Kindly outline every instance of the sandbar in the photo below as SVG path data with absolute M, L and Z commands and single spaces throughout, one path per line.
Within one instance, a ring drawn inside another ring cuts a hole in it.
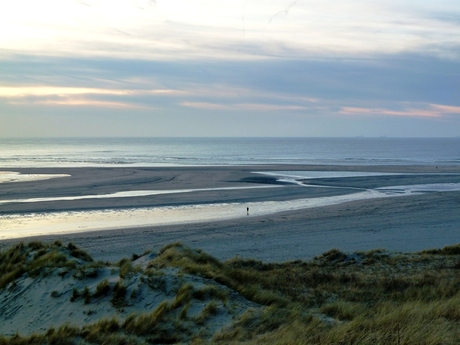
M 95 259 L 114 260 L 151 250 L 157 250 L 168 243 L 179 241 L 196 248 L 200 248 L 221 259 L 228 259 L 237 255 L 254 258 L 269 262 L 307 259 L 334 248 L 346 251 L 359 251 L 379 248 L 408 252 L 460 243 L 460 191 L 444 192 L 431 192 L 395 198 L 380 198 L 353 201 L 335 205 L 258 215 L 253 215 L 219 221 L 194 222 L 161 226 L 121 227 L 115 230 L 85 231 L 60 235 L 47 235 L 20 239 L 27 241 L 33 239 L 71 241 L 89 252 Z M 310 166 L 306 165 L 284 166 L 269 166 L 168 167 L 148 168 L 90 168 L 10 169 L 25 174 L 53 174 L 70 175 L 57 179 L 2 184 L 0 200 L 6 200 L 95 195 L 143 190 L 205 189 L 198 192 L 136 196 L 128 198 L 103 198 L 49 201 L 25 203 L 6 203 L 1 205 L 0 216 L 56 212 L 64 212 L 151 207 L 177 207 L 182 205 L 232 203 L 244 204 L 253 202 L 278 201 L 339 196 L 354 193 L 358 189 L 367 189 L 402 185 L 460 183 L 460 167 L 408 166 Z M 385 175 L 312 179 L 303 182 L 313 187 L 284 184 L 274 177 L 261 175 L 254 172 L 299 171 L 360 171 L 394 173 L 396 175 Z M 0 249 L 18 241 L 18 239 L 0 240 Z M 280 184 L 283 188 L 247 188 Z M 314 188 L 320 184 L 324 188 Z

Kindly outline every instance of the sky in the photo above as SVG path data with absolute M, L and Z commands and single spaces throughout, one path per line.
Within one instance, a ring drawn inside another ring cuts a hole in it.
M 350 137 L 357 136 L 420 137 L 460 137 L 460 2 L 456 0 L 295 0 L 213 0 L 17 0 L 0 2 L 0 137 L 95 137 L 244 136 Z

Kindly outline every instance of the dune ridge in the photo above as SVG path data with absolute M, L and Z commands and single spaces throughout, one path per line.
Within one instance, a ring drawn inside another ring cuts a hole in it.
M 115 263 L 94 261 L 88 254 L 70 243 L 65 246 L 57 240 L 53 243 L 19 243 L 0 253 L 0 344 L 152 344 L 294 344 L 298 343 L 319 344 L 452 344 L 460 341 L 460 297 L 459 293 L 460 245 L 409 254 L 378 250 L 348 253 L 333 249 L 311 260 L 269 264 L 256 260 L 236 257 L 223 262 L 198 249 L 192 249 L 180 243 L 169 244 L 156 253 L 134 254 Z

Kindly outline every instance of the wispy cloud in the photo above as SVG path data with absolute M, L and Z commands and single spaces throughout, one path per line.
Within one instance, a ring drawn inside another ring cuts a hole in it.
M 54 86 L 15 86 L 11 87 L 0 87 L 0 97 L 11 98 L 19 97 L 36 96 L 64 95 L 73 95 L 92 94 L 115 95 L 126 95 L 131 93 L 132 91 L 128 90 L 124 90 L 92 88 L 64 87 Z
M 262 111 L 295 111 L 307 109 L 303 106 L 295 105 L 286 105 L 263 103 L 248 103 L 226 104 L 221 103 L 199 102 L 182 102 L 181 105 L 185 107 L 189 107 L 194 108 L 212 110 L 228 110 L 251 111 L 259 112 Z
M 114 89 L 92 88 L 81 88 L 63 87 L 43 86 L 29 87 L 0 87 L 0 99 L 4 99 L 7 104 L 16 106 L 35 105 L 45 107 L 92 107 L 112 109 L 152 109 L 156 108 L 150 99 L 176 97 L 187 93 L 182 91 L 167 89 Z
M 433 118 L 439 118 L 447 114 L 453 114 L 460 115 L 460 107 L 454 106 L 434 104 L 428 104 L 430 105 L 421 106 L 417 108 L 411 107 L 406 109 L 394 110 L 396 109 L 376 108 L 352 107 L 342 107 L 339 112 L 340 114 L 347 115 L 366 115 L 370 116 L 379 115 L 387 116 L 408 117 Z
M 276 13 L 269 19 L 268 24 L 270 24 L 273 20 L 275 18 L 280 15 L 288 15 L 291 8 L 300 0 L 296 0 L 291 3 L 285 8 L 283 10 L 279 11 Z
M 207 102 L 195 102 L 185 101 L 180 103 L 182 106 L 187 107 L 200 109 L 217 110 L 227 110 L 231 109 L 228 105 L 224 104 L 220 104 Z
M 430 107 L 439 112 L 445 114 L 456 114 L 460 115 L 460 107 L 458 106 L 441 105 L 437 104 L 430 104 Z
M 226 135 L 234 115 L 244 114 L 254 126 L 246 126 L 247 134 L 290 135 L 377 135 L 406 130 L 415 135 L 459 135 L 460 121 L 460 5 L 452 0 L 429 1 L 347 0 L 332 2 L 289 0 L 245 0 L 223 1 L 151 0 L 112 1 L 108 0 L 21 0 L 3 2 L 0 6 L 0 32 L 8 33 L 0 36 L 0 123 L 8 123 L 8 136 L 16 129 L 19 134 L 24 123 L 40 114 L 44 119 L 57 118 L 62 125 L 62 133 L 71 129 L 76 116 L 89 116 L 91 107 L 108 116 L 119 108 L 120 129 L 133 124 L 133 116 L 138 116 L 139 124 L 148 119 L 161 135 Z M 213 128 L 204 129 L 202 125 L 179 128 L 186 116 L 200 121 L 213 113 Z M 135 134 L 151 135 L 143 124 Z M 301 117 L 306 121 L 287 121 L 285 116 Z M 256 125 L 268 114 L 264 129 Z M 400 127 L 401 122 L 412 124 Z
M 421 51 L 438 55 L 453 54 L 460 45 L 460 22 L 443 18 L 460 17 L 460 7 L 451 2 L 443 0 L 426 4 L 427 11 L 421 12 L 418 4 L 412 1 L 402 4 L 381 0 L 372 2 L 357 0 L 344 0 L 332 6 L 328 3 L 294 1 L 287 4 L 279 0 L 245 2 L 241 0 L 225 2 L 192 2 L 184 0 L 143 0 L 116 2 L 83 0 L 70 2 L 61 0 L 26 0 L 18 2 L 8 2 L 0 6 L 0 30 L 9 34 L 0 36 L 0 48 L 5 55 L 24 54 L 55 56 L 63 56 L 140 57 L 150 59 L 239 59 L 276 57 L 293 58 L 322 57 Z
M 55 106 L 78 107 L 97 107 L 104 108 L 127 109 L 142 109 L 146 107 L 133 104 L 113 101 L 109 101 L 95 100 L 83 98 L 60 98 L 62 99 L 44 100 L 36 100 L 32 102 L 34 105 Z M 25 104 L 30 104 L 30 102 L 25 101 L 21 101 L 11 102 L 11 104 L 18 104 L 16 105 Z

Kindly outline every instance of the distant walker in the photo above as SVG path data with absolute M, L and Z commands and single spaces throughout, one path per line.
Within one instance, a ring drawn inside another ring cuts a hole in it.
M 247 215 L 249 215 L 249 207 L 247 207 Z

